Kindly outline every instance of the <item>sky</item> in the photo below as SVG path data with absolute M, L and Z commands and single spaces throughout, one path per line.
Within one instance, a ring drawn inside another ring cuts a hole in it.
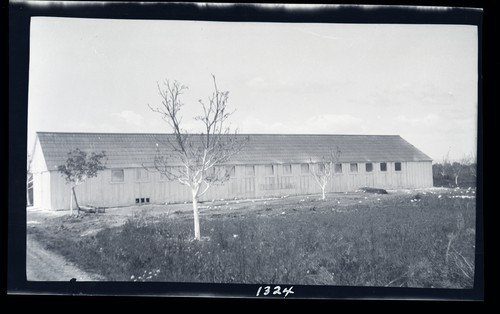
M 183 96 L 183 128 L 194 132 L 200 130 L 200 123 L 192 118 L 202 113 L 198 99 L 206 99 L 213 91 L 211 74 L 215 74 L 219 89 L 229 91 L 228 109 L 235 110 L 230 119 L 232 127 L 243 133 L 344 134 L 398 134 L 438 162 L 449 153 L 449 158 L 455 160 L 476 151 L 478 94 L 477 87 L 478 38 L 476 26 L 459 25 L 264 23 L 96 19 L 33 17 L 31 21 L 28 115 L 28 149 L 32 149 L 36 131 L 68 132 L 108 132 L 167 133 L 172 131 L 164 121 L 148 107 L 162 105 L 157 86 L 166 79 L 178 81 L 189 88 Z

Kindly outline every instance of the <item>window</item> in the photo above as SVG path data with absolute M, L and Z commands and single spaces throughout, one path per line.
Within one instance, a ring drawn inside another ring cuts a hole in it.
M 301 173 L 304 174 L 308 174 L 309 172 L 309 164 L 301 164 Z
M 219 169 L 214 168 L 216 167 L 212 167 L 208 169 L 205 172 L 205 176 L 211 178 L 216 177 L 218 175 L 218 171 Z
M 334 172 L 337 173 L 342 173 L 342 164 L 340 163 L 336 163 L 334 166 Z
M 150 203 L 150 199 L 149 197 L 147 198 L 137 198 L 135 199 L 135 203 L 138 204 Z
M 325 172 L 325 164 L 323 163 L 319 163 L 317 168 L 319 173 L 321 173 Z
M 386 172 L 387 170 L 387 164 L 386 162 L 382 162 L 381 164 L 380 162 L 380 171 L 382 172 Z
M 111 172 L 111 182 L 124 182 L 124 169 L 112 169 Z
M 164 173 L 160 173 L 160 181 L 168 181 L 174 177 L 179 175 L 181 172 L 179 171 L 183 168 L 181 167 L 166 167 L 163 169 L 162 170 L 166 172 Z
M 286 164 L 284 165 L 283 166 L 283 174 L 285 175 L 292 174 L 292 165 L 290 164 Z
M 371 163 L 366 163 L 366 172 L 372 172 L 373 170 L 373 164 Z
M 136 181 L 147 181 L 149 178 L 149 173 L 146 169 L 142 168 L 137 168 L 136 171 Z
M 235 166 L 226 166 L 226 174 L 232 177 L 233 176 L 235 176 Z
M 264 165 L 264 172 L 266 176 L 270 176 L 274 175 L 274 165 Z
M 395 171 L 401 171 L 401 162 L 395 162 Z
M 358 173 L 358 164 L 356 163 L 350 163 L 350 172 L 356 173 L 357 171 Z
M 255 176 L 255 168 L 252 164 L 252 166 L 245 166 L 245 175 L 248 176 Z

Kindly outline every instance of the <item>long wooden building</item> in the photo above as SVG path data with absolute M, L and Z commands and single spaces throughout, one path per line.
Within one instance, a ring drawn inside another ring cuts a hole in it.
M 333 148 L 338 147 L 342 152 L 327 188 L 327 192 L 353 191 L 362 187 L 372 187 L 390 189 L 432 187 L 432 159 L 397 135 L 303 135 L 281 134 L 250 134 L 249 140 L 240 152 L 231 158 L 225 166 L 230 168 L 231 178 L 222 185 L 212 187 L 201 200 L 260 197 L 320 193 L 321 189 L 311 175 L 311 163 L 319 162 Z M 164 134 L 80 133 L 38 132 L 32 157 L 34 207 L 48 209 L 67 209 L 70 205 L 70 188 L 57 170 L 58 166 L 64 164 L 70 151 L 76 148 L 89 152 L 105 151 L 107 157 L 106 168 L 96 177 L 77 187 L 77 193 L 80 204 L 91 204 L 95 206 L 112 207 L 149 203 L 158 204 L 191 201 L 191 190 L 175 181 L 169 181 L 158 173 L 146 171 L 143 166 L 151 167 L 158 144 L 171 135 Z

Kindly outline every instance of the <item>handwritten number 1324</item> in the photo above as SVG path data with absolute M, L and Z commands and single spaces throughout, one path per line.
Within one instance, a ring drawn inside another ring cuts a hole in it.
M 270 286 L 266 286 L 264 287 L 260 286 L 257 291 L 256 296 L 259 296 L 262 291 L 262 295 L 268 295 L 271 293 L 271 289 L 273 295 L 280 295 L 284 294 L 284 297 L 288 296 L 288 294 L 294 294 L 293 289 L 292 291 L 293 287 L 292 285 L 290 288 L 284 288 L 282 291 L 280 286 L 274 286 L 274 288 L 273 288 Z

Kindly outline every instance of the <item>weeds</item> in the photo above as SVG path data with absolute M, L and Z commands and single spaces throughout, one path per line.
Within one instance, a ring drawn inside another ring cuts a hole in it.
M 136 214 L 123 226 L 102 231 L 94 236 L 81 240 L 71 247 L 60 245 L 56 249 L 64 248 L 66 256 L 86 269 L 103 275 L 110 281 L 151 281 L 328 285 L 462 288 L 472 288 L 474 275 L 475 215 L 475 200 L 431 193 L 420 193 L 412 196 L 403 195 L 383 200 L 371 201 L 364 198 L 362 204 L 354 201 L 338 210 L 332 210 L 332 206 L 340 207 L 340 201 L 312 202 L 302 200 L 284 205 L 277 204 L 263 206 L 265 215 L 210 215 L 204 218 L 201 225 L 202 241 L 192 241 L 190 219 L 169 219 Z

